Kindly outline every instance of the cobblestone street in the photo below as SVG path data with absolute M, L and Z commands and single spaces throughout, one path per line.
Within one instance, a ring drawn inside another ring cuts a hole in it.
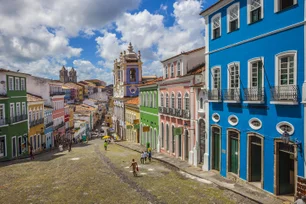
M 99 139 L 91 141 L 87 144 L 78 145 L 73 148 L 71 153 L 66 151 L 60 153 L 48 152 L 36 157 L 34 161 L 23 160 L 0 164 L 0 195 L 3 203 L 116 203 L 227 203 L 255 203 L 230 191 L 219 188 L 207 180 L 196 179 L 189 175 L 177 171 L 166 165 L 154 160 L 150 163 L 139 165 L 139 177 L 134 177 L 129 166 L 133 157 L 140 164 L 138 153 L 114 144 L 110 144 L 107 151 L 104 150 L 103 141 Z

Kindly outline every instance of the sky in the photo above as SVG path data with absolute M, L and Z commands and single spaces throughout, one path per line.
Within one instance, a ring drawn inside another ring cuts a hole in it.
M 198 14 L 204 9 L 215 3 L 218 0 L 84 0 L 54 0 L 50 1 L 40 0 L 0 0 L 0 67 L 6 69 L 17 70 L 37 76 L 53 79 L 59 79 L 59 71 L 63 65 L 67 68 L 75 67 L 78 74 L 78 80 L 93 79 L 99 79 L 111 84 L 113 79 L 112 72 L 114 60 L 119 57 L 121 51 L 126 50 L 129 42 L 133 45 L 135 51 L 141 50 L 143 65 L 143 75 L 162 75 L 162 65 L 160 61 L 181 52 L 204 46 L 204 19 Z

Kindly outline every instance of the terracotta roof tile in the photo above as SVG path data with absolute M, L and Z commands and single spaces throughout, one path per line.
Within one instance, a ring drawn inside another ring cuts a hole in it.
M 163 80 L 163 77 L 160 77 L 154 80 L 150 81 L 149 81 L 143 84 L 139 85 L 140 86 L 145 86 L 155 84 L 158 82 Z
M 138 105 L 139 103 L 139 97 L 136 97 L 131 99 L 127 101 L 126 100 L 126 104 L 134 105 Z
M 27 101 L 30 102 L 35 102 L 44 101 L 44 99 L 40 96 L 35 95 L 27 93 Z

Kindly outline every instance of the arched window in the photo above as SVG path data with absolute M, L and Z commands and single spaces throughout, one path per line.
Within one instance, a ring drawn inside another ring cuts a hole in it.
M 182 109 L 182 98 L 181 93 L 178 93 L 177 99 L 178 103 L 177 109 Z
M 174 127 L 172 124 L 172 153 L 175 153 L 175 138 L 174 131 Z
M 155 109 L 157 106 L 157 92 L 155 90 L 154 95 L 154 102 L 153 102 Z
M 155 93 L 153 91 L 152 96 L 152 107 L 155 108 Z
M 136 71 L 133 67 L 131 70 L 130 68 L 130 82 L 136 82 Z
M 144 106 L 147 106 L 147 101 L 148 95 L 149 94 L 145 93 L 144 104 Z
M 203 109 L 203 98 L 200 98 L 199 104 L 200 102 L 199 106 L 200 104 L 200 109 Z
M 175 65 L 171 64 L 171 76 L 173 79 L 174 75 L 174 66 Z
M 169 126 L 167 123 L 166 128 L 166 150 L 169 150 Z
M 180 76 L 181 74 L 181 63 L 179 61 L 177 64 L 177 76 Z
M 164 97 L 163 93 L 161 93 L 160 98 L 160 104 L 162 108 L 164 105 Z
M 169 94 L 167 92 L 166 97 L 166 107 L 169 107 Z
M 190 109 L 190 105 L 189 101 L 190 103 L 189 99 L 189 95 L 186 91 L 184 98 L 184 104 L 185 102 L 184 106 L 185 104 L 185 110 L 189 110 Z
M 165 78 L 168 78 L 168 68 L 169 67 L 165 66 Z
M 150 94 L 150 107 L 152 108 L 153 107 L 153 103 L 154 99 L 153 100 L 154 97 L 152 91 Z
M 175 97 L 174 93 L 172 93 L 171 98 L 171 108 L 175 108 Z
M 148 92 L 148 107 L 151 107 L 151 94 L 152 93 Z

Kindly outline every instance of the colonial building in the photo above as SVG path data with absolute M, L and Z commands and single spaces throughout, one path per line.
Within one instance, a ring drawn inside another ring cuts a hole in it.
M 198 159 L 199 144 L 200 140 L 196 136 L 196 134 L 198 123 L 197 124 L 196 95 L 194 85 L 202 82 L 202 73 L 204 69 L 204 56 L 205 46 L 197 49 L 182 53 L 162 61 L 164 69 L 163 81 L 158 82 L 159 88 L 159 119 L 160 117 L 159 134 L 161 137 L 161 152 L 187 161 L 196 167 L 202 159 L 204 155 L 202 155 Z M 150 96 L 147 101 L 150 103 Z M 175 129 L 178 130 L 175 134 Z
M 159 134 L 159 128 L 158 105 L 158 87 L 157 82 L 160 82 L 163 78 L 164 77 L 160 77 L 156 79 L 139 86 L 140 90 L 140 143 L 145 147 L 148 142 L 150 143 L 150 147 L 154 150 L 160 151 L 160 141 L 158 136 Z M 143 127 L 149 127 L 149 131 L 147 132 L 143 132 Z
M 67 82 L 77 83 L 77 73 L 74 68 L 71 68 L 71 69 L 68 74 L 68 69 L 67 69 L 63 66 L 61 70 L 59 72 L 59 78 L 62 83 L 69 83 Z
M 125 123 L 126 127 L 125 131 L 126 135 L 126 140 L 131 142 L 138 143 L 139 143 L 139 123 L 140 119 L 139 106 L 139 98 L 137 97 L 130 99 L 129 100 L 125 102 Z
M 46 140 L 46 149 L 49 149 L 53 147 L 54 145 L 53 128 L 53 118 L 52 116 L 53 108 L 48 106 L 44 106 L 44 132 Z
M 0 69 L 0 84 L 1 82 L 0 91 L 0 154 L 0 161 L 7 160 L 23 156 L 28 154 L 28 126 L 27 107 L 26 78 L 28 75 L 23 73 L 10 71 L 5 69 Z
M 305 0 L 273 0 L 268 1 L 250 0 L 246 1 L 238 0 L 221 0 L 201 13 L 206 22 L 205 29 L 206 50 L 205 57 L 207 70 L 206 76 L 208 92 L 209 106 L 209 125 L 210 151 L 211 157 L 210 168 L 220 172 L 221 176 L 232 177 L 237 177 L 252 183 L 269 192 L 279 195 L 299 195 L 304 194 L 302 184 L 305 184 L 305 122 L 305 81 Z

